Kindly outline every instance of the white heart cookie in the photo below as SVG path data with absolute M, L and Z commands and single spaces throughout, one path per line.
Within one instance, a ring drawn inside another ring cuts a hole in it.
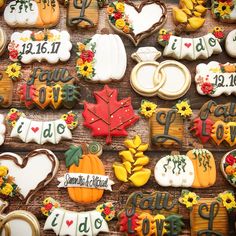
M 31 197 L 40 189 L 45 186 L 53 179 L 57 172 L 59 166 L 59 162 L 57 158 L 54 153 L 46 149 L 36 149 L 24 157 L 22 157 L 16 154 L 8 152 L 2 153 L 0 156 L 0 165 L 5 166 L 9 169 L 9 175 L 15 177 L 15 184 L 17 184 L 20 189 L 20 198 L 25 199 L 28 204 Z

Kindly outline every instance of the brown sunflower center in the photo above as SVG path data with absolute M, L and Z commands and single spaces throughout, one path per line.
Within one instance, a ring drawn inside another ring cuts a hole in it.
M 151 107 L 146 107 L 146 111 L 150 111 L 151 109 Z
M 182 108 L 182 111 L 185 111 L 186 109 L 186 107 L 184 105 Z
M 228 198 L 226 201 L 227 203 L 231 203 L 231 199 Z
M 189 197 L 188 200 L 188 202 L 193 202 L 193 198 Z

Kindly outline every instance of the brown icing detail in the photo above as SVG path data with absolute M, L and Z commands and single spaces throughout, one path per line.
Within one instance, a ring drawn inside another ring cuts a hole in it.
M 139 13 L 143 10 L 141 9 L 147 5 L 154 4 L 160 5 L 162 9 L 162 15 L 159 21 L 151 26 L 148 30 L 144 31 L 143 32 L 136 35 L 131 31 L 130 33 L 122 33 L 124 32 L 118 29 L 109 21 L 110 26 L 116 31 L 128 36 L 132 40 L 136 47 L 138 45 L 141 40 L 147 37 L 158 30 L 165 22 L 167 18 L 167 9 L 166 5 L 158 0 L 145 0 L 141 2 L 139 6 L 138 6 L 132 1 L 126 0 L 128 1 L 124 1 L 125 3 L 126 4 L 131 6 Z
M 208 198 L 203 198 L 198 201 L 198 204 L 194 205 L 192 210 L 190 213 L 191 235 L 192 236 L 200 236 L 207 235 L 206 232 L 212 233 L 208 235 L 215 235 L 219 236 L 228 235 L 228 216 L 226 208 L 220 203 L 213 198 L 212 199 Z M 215 234 L 213 234 L 214 231 Z
M 30 190 L 26 197 L 24 198 L 20 193 L 18 194 L 20 199 L 26 201 L 27 204 L 30 200 L 30 199 L 37 191 L 45 186 L 44 182 L 53 178 L 55 174 L 52 173 L 57 169 L 58 161 L 56 158 L 56 156 L 52 153 L 45 149 L 38 149 L 31 152 L 24 157 L 23 160 L 22 164 L 18 163 L 17 158 L 14 156 L 10 155 L 10 153 L 4 154 L 4 153 L 0 155 L 0 159 L 3 160 L 10 160 L 12 161 L 18 166 L 22 169 L 26 166 L 30 158 L 32 158 L 38 155 L 42 154 L 46 155 L 51 162 L 52 163 L 52 167 L 51 171 L 47 176 L 47 177 L 40 182 L 35 189 Z
M 0 107 L 8 107 L 10 106 L 12 102 L 13 84 L 12 80 L 9 78 L 5 71 L 0 71 Z

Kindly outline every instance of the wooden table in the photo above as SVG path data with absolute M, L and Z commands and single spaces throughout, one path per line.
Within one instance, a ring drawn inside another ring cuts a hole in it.
M 101 200 L 98 204 L 109 200 L 116 201 L 116 208 L 121 209 L 130 193 L 136 190 L 151 191 L 167 191 L 179 198 L 181 188 L 165 188 L 158 186 L 152 175 L 148 183 L 143 187 L 138 189 L 132 188 L 125 192 L 120 192 L 119 189 L 121 183 L 117 181 L 114 175 L 112 166 L 113 162 L 119 160 L 118 151 L 123 149 L 123 138 L 114 138 L 111 146 L 105 145 L 105 139 L 101 138 L 92 139 L 89 129 L 82 127 L 83 119 L 81 114 L 83 110 L 83 100 L 94 102 L 93 91 L 102 89 L 104 85 L 98 84 L 91 84 L 81 80 L 79 84 L 81 88 L 81 100 L 74 109 L 79 112 L 79 126 L 73 133 L 73 141 L 64 141 L 57 145 L 46 144 L 42 146 L 35 144 L 25 144 L 18 140 L 9 137 L 10 130 L 7 131 L 6 139 L 4 144 L 1 148 L 1 152 L 10 151 L 23 156 L 34 149 L 41 148 L 47 148 L 53 151 L 57 156 L 60 161 L 60 166 L 57 177 L 61 176 L 66 172 L 64 152 L 68 149 L 71 144 L 77 145 L 81 142 L 89 142 L 92 140 L 100 141 L 104 146 L 104 153 L 101 158 L 105 166 L 106 172 L 115 182 L 113 188 L 113 192 L 106 191 Z M 55 177 L 52 182 L 36 194 L 28 205 L 24 205 L 21 201 L 15 198 L 9 201 L 10 205 L 7 212 L 19 209 L 27 210 L 35 214 L 40 222 L 41 229 L 43 229 L 45 218 L 40 211 L 43 199 L 49 195 L 61 202 L 62 206 L 67 209 L 77 211 L 91 210 L 95 208 L 98 203 L 87 206 L 75 203 L 70 200 L 66 189 L 61 189 L 57 188 L 58 181 Z M 142 97 L 135 93 L 132 89 L 129 82 L 129 77 L 132 69 L 136 63 L 131 59 L 130 55 L 138 49 L 125 37 L 121 36 L 126 48 L 128 60 L 128 66 L 124 77 L 121 82 L 115 82 L 108 84 L 113 88 L 119 88 L 119 99 L 131 96 L 134 109 L 138 111 Z M 219 165 L 221 158 L 229 149 L 228 147 L 218 147 L 211 144 L 203 146 L 214 153 L 217 166 L 217 180 L 215 185 L 207 189 L 198 189 L 194 191 L 202 197 L 214 197 L 224 190 L 233 190 L 221 173 Z M 209 60 L 199 60 L 191 62 L 182 60 L 192 73 L 192 84 L 190 89 L 184 97 L 189 98 L 195 114 L 204 102 L 208 101 L 210 97 L 198 95 L 195 86 L 194 80 L 195 68 L 198 63 L 202 62 L 207 63 L 208 61 L 215 60 L 223 63 L 230 62 L 234 62 L 234 60 L 226 55 L 225 50 L 219 55 L 212 56 Z M 66 24 L 66 10 L 61 5 L 61 18 L 60 22 L 56 28 L 61 30 L 65 29 L 69 31 L 73 44 L 100 32 L 104 28 L 108 28 L 111 34 L 113 32 L 110 28 L 107 21 L 105 9 L 100 10 L 99 23 L 98 28 L 94 30 L 75 30 L 67 29 Z M 48 120 L 55 119 L 61 114 L 66 113 L 65 109 L 54 111 L 50 109 L 41 112 L 39 109 L 27 110 L 20 103 L 17 94 L 17 88 L 24 81 L 22 80 L 14 84 L 14 100 L 12 106 L 22 110 L 31 118 L 35 119 Z M 136 134 L 140 134 L 143 140 L 149 142 L 149 132 L 148 121 L 142 118 L 135 125 L 128 129 L 129 135 L 131 138 Z M 210 11 L 208 11 L 206 23 L 202 29 L 196 33 L 189 35 L 192 37 L 203 35 L 210 31 L 215 25 L 224 26 L 226 33 L 235 28 L 235 24 L 222 25 L 211 18 Z M 148 167 L 152 170 L 158 159 L 163 156 L 170 153 L 171 150 L 151 150 L 146 154 L 150 157 L 151 161 Z M 58 64 L 57 66 L 65 66 L 76 77 L 75 65 L 76 57 L 75 49 L 74 47 L 70 60 L 65 64 Z M 190 235 L 189 216 L 189 212 L 184 208 L 180 206 L 180 214 L 184 216 L 184 220 L 186 225 L 182 235 Z M 156 33 L 141 42 L 139 46 L 154 46 L 159 50 L 163 50 L 156 42 Z M 195 140 L 187 131 L 181 153 L 184 153 L 193 147 L 192 145 Z M 172 107 L 177 101 L 165 101 L 157 97 L 148 99 L 157 103 L 159 107 Z M 164 28 L 174 29 L 171 14 L 173 4 L 178 4 L 168 1 L 167 5 L 168 9 L 168 19 Z M 27 78 L 32 68 L 41 65 L 46 65 L 46 63 L 41 64 L 36 62 L 28 65 L 23 65 L 23 79 Z M 222 95 L 214 100 L 218 103 L 225 103 L 231 101 L 236 101 L 234 95 L 228 96 Z M 15 30 L 8 27 L 4 21 L 2 14 L 0 17 L 0 24 L 5 30 L 9 38 Z M 6 52 L 0 59 L 0 69 L 4 69 L 10 62 Z M 110 235 L 123 235 L 117 232 L 117 220 L 113 220 L 109 225 L 111 231 Z M 231 235 L 236 235 L 236 232 L 233 226 L 233 219 L 231 219 Z M 43 236 L 56 235 L 51 231 L 45 232 L 41 231 Z M 185 128 L 188 132 L 190 121 L 185 121 Z M 7 114 L 8 109 L 2 109 L 1 113 Z M 166 59 L 162 57 L 157 61 L 162 61 Z M 51 68 L 55 68 L 52 64 Z

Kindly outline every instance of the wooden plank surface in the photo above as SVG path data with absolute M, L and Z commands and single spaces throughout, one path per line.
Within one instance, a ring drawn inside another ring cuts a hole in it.
M 102 89 L 104 85 L 98 84 L 91 84 L 81 80 L 79 84 L 81 88 L 81 100 L 75 108 L 79 113 L 79 126 L 73 133 L 73 141 L 64 141 L 59 145 L 53 145 L 47 144 L 42 146 L 35 144 L 25 144 L 18 140 L 9 137 L 10 130 L 8 130 L 4 145 L 0 147 L 0 152 L 10 151 L 15 152 L 23 156 L 30 151 L 41 147 L 50 149 L 55 152 L 60 161 L 60 166 L 59 171 L 56 177 L 61 176 L 66 172 L 64 153 L 72 143 L 76 144 L 93 140 L 88 129 L 84 128 L 82 124 L 83 120 L 81 113 L 83 109 L 83 100 L 94 102 L 93 91 Z M 112 193 L 106 191 L 103 197 L 99 203 L 111 200 L 115 202 L 117 209 L 122 209 L 130 193 L 136 190 L 151 191 L 168 191 L 176 197 L 180 196 L 181 188 L 165 188 L 158 186 L 154 178 L 153 173 L 148 183 L 143 187 L 138 189 L 132 188 L 125 192 L 120 192 L 119 189 L 122 184 L 115 179 L 112 167 L 113 162 L 119 160 L 117 151 L 123 149 L 123 138 L 114 138 L 111 146 L 105 145 L 105 139 L 97 138 L 95 140 L 104 144 L 104 153 L 101 158 L 105 166 L 106 172 L 115 182 Z M 88 206 L 79 205 L 71 201 L 67 193 L 66 189 L 57 189 L 58 182 L 56 178 L 43 189 L 39 191 L 29 204 L 25 206 L 19 199 L 11 199 L 7 213 L 16 209 L 23 209 L 28 210 L 35 214 L 39 220 L 42 230 L 45 220 L 40 211 L 41 203 L 45 197 L 51 196 L 60 201 L 63 207 L 69 210 L 81 211 L 94 209 L 97 204 L 93 204 Z M 121 36 L 126 48 L 128 60 L 128 66 L 124 77 L 121 82 L 112 82 L 109 86 L 119 89 L 119 100 L 131 95 L 133 107 L 137 110 L 143 97 L 135 93 L 132 89 L 129 83 L 129 76 L 132 69 L 136 63 L 131 59 L 130 55 L 138 49 L 133 46 L 131 41 L 125 37 Z M 208 97 L 198 95 L 195 87 L 194 80 L 195 68 L 198 63 L 206 63 L 212 60 L 220 61 L 222 63 L 233 62 L 232 58 L 228 57 L 223 48 L 224 52 L 219 55 L 215 55 L 207 60 L 199 60 L 191 62 L 183 60 L 182 62 L 188 67 L 192 75 L 192 85 L 185 97 L 189 98 L 195 115 L 197 114 L 197 110 L 201 108 L 202 104 L 209 100 Z M 234 190 L 224 178 L 220 171 L 220 158 L 230 149 L 227 147 L 217 147 L 210 143 L 204 146 L 213 152 L 216 160 L 217 170 L 217 180 L 215 185 L 207 189 L 197 190 L 193 190 L 202 197 L 214 197 L 219 193 L 227 189 Z M 99 23 L 97 29 L 81 30 L 66 29 L 66 9 L 61 6 L 61 17 L 59 25 L 55 28 L 62 30 L 65 29 L 69 31 L 74 46 L 75 46 L 77 42 L 102 31 L 103 28 L 106 28 L 112 33 L 107 21 L 105 8 L 99 11 Z M 54 111 L 50 108 L 45 111 L 41 111 L 36 108 L 30 111 L 25 109 L 20 103 L 17 94 L 17 88 L 25 81 L 21 81 L 14 83 L 14 87 L 13 102 L 12 106 L 22 110 L 32 119 L 47 120 L 55 119 L 65 112 L 65 109 Z M 133 126 L 128 129 L 130 138 L 136 134 L 140 134 L 145 142 L 149 142 L 149 132 L 148 121 L 142 118 Z M 199 32 L 192 34 L 187 37 L 194 37 L 205 34 L 211 30 L 216 25 L 224 26 L 226 33 L 235 27 L 235 25 L 222 25 L 212 19 L 208 10 L 207 15 L 207 20 L 204 26 Z M 153 171 L 155 165 L 158 159 L 171 152 L 167 149 L 154 149 L 152 146 L 147 154 L 151 157 L 151 161 L 148 167 Z M 185 122 L 185 129 L 184 144 L 180 151 L 184 154 L 193 147 L 194 139 L 189 132 L 190 120 Z M 75 47 L 74 47 L 71 58 L 67 63 L 59 63 L 56 67 L 65 66 L 69 69 L 71 74 L 76 76 L 75 65 L 76 58 Z M 156 42 L 156 33 L 141 42 L 140 46 L 153 46 L 162 51 L 162 49 Z M 184 216 L 185 222 L 185 228 L 182 235 L 190 235 L 189 216 L 189 212 L 181 207 L 179 212 Z M 157 103 L 159 107 L 172 107 L 177 101 L 165 101 L 157 97 L 148 99 Z M 42 65 L 36 62 L 29 65 L 23 65 L 23 80 L 27 79 L 32 68 Z M 168 1 L 168 19 L 164 27 L 172 29 L 174 28 L 171 15 L 171 9 L 174 4 Z M 214 99 L 217 103 L 225 103 L 231 101 L 236 101 L 234 96 L 228 96 L 222 95 L 218 98 Z M 0 24 L 6 32 L 9 39 L 11 34 L 15 31 L 9 28 L 4 21 L 2 15 L 0 15 Z M 0 70 L 2 70 L 10 63 L 6 52 L 0 59 Z M 110 235 L 123 235 L 117 232 L 117 221 L 113 220 L 109 225 L 111 231 Z M 231 217 L 230 228 L 230 235 L 236 235 L 234 223 L 236 217 L 235 215 Z M 52 231 L 44 232 L 42 231 L 41 235 L 50 236 L 55 235 Z M 1 113 L 7 114 L 8 109 L 1 109 Z M 158 61 L 166 60 L 162 57 Z M 48 67 L 54 68 L 55 66 L 52 65 Z

